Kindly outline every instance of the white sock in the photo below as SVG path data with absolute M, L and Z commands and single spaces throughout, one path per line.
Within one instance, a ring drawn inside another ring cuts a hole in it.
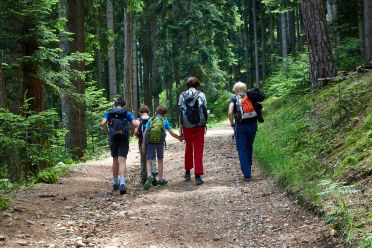
M 126 181 L 124 176 L 120 176 L 120 185 L 125 185 L 125 181 Z
M 113 177 L 113 183 L 114 185 L 118 185 L 119 184 L 118 177 Z

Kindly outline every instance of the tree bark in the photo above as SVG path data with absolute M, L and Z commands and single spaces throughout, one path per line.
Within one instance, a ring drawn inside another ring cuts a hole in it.
M 83 78 L 79 79 L 74 79 L 72 82 L 75 92 L 82 96 L 79 98 L 70 96 L 66 96 L 67 127 L 69 131 L 66 138 L 66 146 L 74 156 L 81 158 L 87 146 L 87 142 L 85 106 L 84 98 L 85 88 L 85 83 Z M 84 0 L 67 0 L 68 31 L 72 33 L 72 41 L 69 42 L 69 53 L 81 53 L 85 52 L 84 9 Z M 75 62 L 71 64 L 71 68 L 84 73 L 84 62 Z
M 323 9 L 322 0 L 301 0 L 301 5 L 303 16 L 304 26 L 307 37 L 308 45 L 310 68 L 310 79 L 313 88 L 323 87 L 322 83 L 318 83 L 318 78 L 326 78 L 333 77 L 336 72 L 334 59 L 331 48 L 327 28 L 325 15 Z
M 109 98 L 111 102 L 117 95 L 117 87 L 116 66 L 115 45 L 115 41 L 114 37 L 111 37 L 109 42 L 110 42 L 109 46 L 108 55 L 108 62 L 109 84 Z M 106 10 L 107 26 L 107 27 L 111 34 L 114 34 L 114 21 L 113 4 L 113 0 L 107 0 Z
M 364 0 L 364 54 L 365 52 L 364 59 L 364 63 L 368 63 L 372 61 L 372 2 L 369 0 Z

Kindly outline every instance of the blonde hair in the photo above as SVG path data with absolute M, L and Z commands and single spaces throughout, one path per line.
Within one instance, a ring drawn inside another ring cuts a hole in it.
M 247 89 L 247 87 L 245 83 L 238 81 L 240 82 L 236 82 L 233 87 L 233 92 L 234 90 L 235 94 L 244 93 L 246 93 Z

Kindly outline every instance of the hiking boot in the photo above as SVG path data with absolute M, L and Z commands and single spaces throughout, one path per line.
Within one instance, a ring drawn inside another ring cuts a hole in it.
M 146 183 L 147 179 L 147 177 L 143 177 L 145 178 L 141 178 L 141 182 L 142 186 Z
M 189 171 L 186 171 L 184 175 L 185 181 L 191 181 L 191 175 Z
M 158 185 L 163 186 L 168 184 L 168 181 L 165 179 L 160 179 L 157 183 Z
M 117 184 L 113 184 L 113 191 L 117 191 L 119 189 L 119 185 Z
M 153 183 L 152 181 L 152 186 L 157 186 L 158 184 L 158 180 L 157 182 L 156 177 L 157 173 L 152 173 L 152 174 L 154 178 Z
M 121 184 L 120 187 L 120 194 L 126 194 L 127 192 L 126 193 L 126 188 L 124 184 Z
M 152 184 L 152 183 L 154 180 L 155 179 L 154 176 L 149 176 L 147 180 L 144 185 L 144 190 L 149 190 Z
M 204 183 L 204 182 L 201 177 L 200 175 L 196 175 L 195 177 L 195 181 L 196 185 L 200 185 Z
M 252 180 L 253 179 L 249 176 L 250 177 L 244 177 L 244 181 L 248 182 Z

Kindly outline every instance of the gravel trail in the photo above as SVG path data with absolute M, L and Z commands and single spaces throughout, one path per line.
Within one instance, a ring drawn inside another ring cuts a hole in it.
M 194 180 L 186 183 L 183 178 L 183 163 L 184 143 L 169 139 L 165 154 L 165 178 L 170 181 L 168 186 L 154 187 L 145 192 L 140 185 L 139 153 L 136 144 L 131 145 L 128 160 L 128 194 L 123 196 L 111 192 L 111 158 L 87 163 L 75 168 L 73 172 L 65 176 L 56 185 L 39 185 L 32 189 L 18 191 L 11 200 L 11 208 L 1 213 L 0 228 L 0 246 L 5 247 L 157 247 L 344 247 L 320 219 L 287 198 L 286 194 L 275 185 L 270 178 L 263 176 L 254 166 L 253 181 L 243 182 L 230 127 L 220 127 L 208 131 L 205 147 L 205 184 L 196 187 Z

